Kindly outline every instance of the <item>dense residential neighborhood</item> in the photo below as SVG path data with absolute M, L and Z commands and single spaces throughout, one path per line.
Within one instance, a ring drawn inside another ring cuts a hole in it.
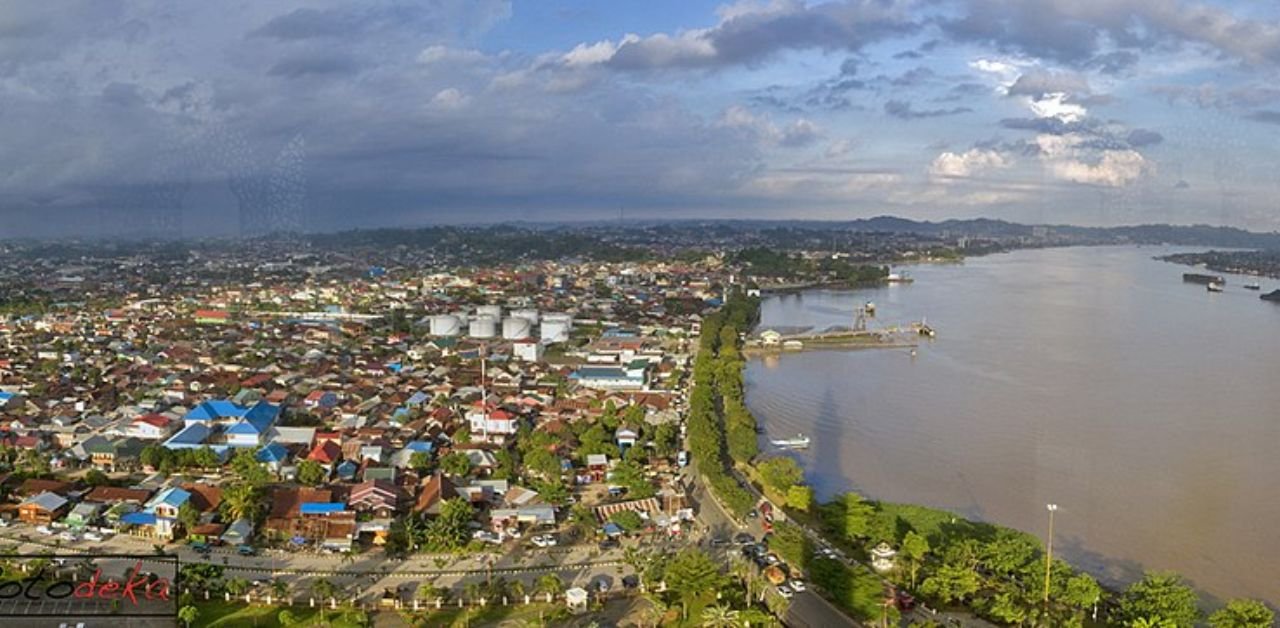
M 0 541 L 35 547 L 173 553 L 213 569 L 263 569 L 301 596 L 305 570 L 338 573 L 351 564 L 401 564 L 421 556 L 454 556 L 453 563 L 495 552 L 568 552 L 585 563 L 618 564 L 638 549 L 706 544 L 713 535 L 709 509 L 720 513 L 716 531 L 731 520 L 698 489 L 684 444 L 688 386 L 703 319 L 720 308 L 728 294 L 755 290 L 717 254 L 668 262 L 537 262 L 453 270 L 423 263 L 358 266 L 331 254 L 295 254 L 247 265 L 241 257 L 193 252 L 184 262 L 144 255 L 41 271 L 25 301 L 10 300 L 0 324 L 0 458 L 7 503 L 0 507 Z M 224 591 L 227 576 L 208 588 Z M 74 307 L 53 299 L 76 297 Z

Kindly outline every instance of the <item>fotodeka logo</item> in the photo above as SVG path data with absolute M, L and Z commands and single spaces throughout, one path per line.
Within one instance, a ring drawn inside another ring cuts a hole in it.
M 0 582 L 0 624 L 11 623 L 13 617 L 177 617 L 179 562 L 177 556 L 149 554 L 2 554 L 0 559 L 18 571 L 21 577 Z

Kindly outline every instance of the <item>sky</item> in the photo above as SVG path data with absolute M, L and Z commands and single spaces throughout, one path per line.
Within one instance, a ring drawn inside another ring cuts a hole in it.
M 1280 229 L 1280 3 L 1153 0 L 747 0 L 725 3 L 684 0 L 442 0 L 335 2 L 70 0 L 54 3 L 21 0 L 0 5 L 0 237 L 84 234 L 230 235 L 284 229 L 311 231 L 434 224 L 710 218 L 838 220 L 889 214 L 919 219 L 990 217 L 1032 223 L 1111 225 L 1156 222 L 1224 224 L 1267 231 Z

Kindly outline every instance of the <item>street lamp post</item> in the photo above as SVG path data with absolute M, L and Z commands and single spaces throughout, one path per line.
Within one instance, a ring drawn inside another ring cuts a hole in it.
M 1047 547 L 1045 571 L 1044 598 L 1044 602 L 1047 607 L 1049 601 L 1053 540 L 1053 528 L 1054 514 L 1058 508 L 1057 504 L 1050 503 L 1046 505 L 1049 515 L 1049 525 L 1047 543 Z

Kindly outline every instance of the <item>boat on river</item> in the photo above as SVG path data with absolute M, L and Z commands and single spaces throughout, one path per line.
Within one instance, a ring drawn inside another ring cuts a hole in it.
M 782 448 L 793 449 L 804 449 L 809 447 L 810 443 L 810 438 L 799 433 L 796 437 L 784 439 L 771 439 L 770 442 L 773 446 Z
M 1224 284 L 1217 282 L 1210 282 L 1206 287 L 1208 292 L 1224 292 Z
M 1257 282 L 1250 282 L 1252 283 L 1247 283 L 1242 286 L 1248 290 L 1258 291 L 1261 290 L 1261 285 Z

